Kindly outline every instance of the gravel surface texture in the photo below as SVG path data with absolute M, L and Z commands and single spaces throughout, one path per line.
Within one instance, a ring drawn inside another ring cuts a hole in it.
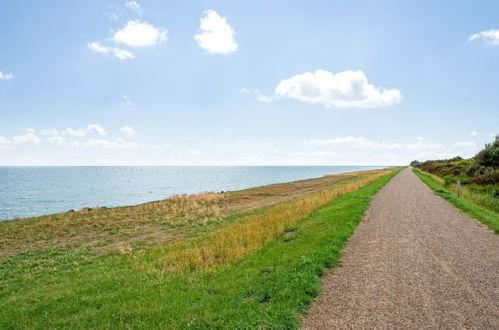
M 364 218 L 344 249 L 341 267 L 334 268 L 323 280 L 322 292 L 302 321 L 302 327 L 307 329 L 368 328 L 396 328 L 400 329 L 419 328 L 429 329 L 450 328 L 499 329 L 499 237 L 477 221 L 468 217 L 437 196 L 407 168 L 389 182 L 374 198 Z

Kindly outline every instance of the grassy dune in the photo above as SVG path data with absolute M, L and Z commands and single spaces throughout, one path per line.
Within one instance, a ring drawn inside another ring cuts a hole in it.
M 192 208 L 203 207 L 221 209 L 220 213 L 197 218 L 197 211 L 181 219 L 158 211 L 149 217 L 146 208 L 157 209 L 151 204 L 136 207 L 85 211 L 81 214 L 58 215 L 33 219 L 22 225 L 23 220 L 0 225 L 1 230 L 9 237 L 0 248 L 0 319 L 0 328 L 188 328 L 220 327 L 239 328 L 257 327 L 280 328 L 298 327 L 299 318 L 319 290 L 320 277 L 327 268 L 336 265 L 342 247 L 360 220 L 372 197 L 398 171 L 391 169 L 364 172 L 282 185 L 277 185 L 210 197 L 211 202 L 199 197 L 177 197 L 179 203 L 203 203 Z M 73 232 L 75 238 L 92 227 L 92 218 L 97 222 L 96 228 L 115 228 L 111 223 L 105 227 L 106 216 L 113 220 L 125 217 L 121 213 L 135 215 L 148 226 L 155 217 L 170 217 L 176 224 L 175 231 L 165 224 L 165 233 L 172 235 L 171 241 L 137 244 L 132 231 L 120 230 L 112 235 L 111 244 L 117 244 L 122 237 L 126 242 L 127 249 L 102 249 L 98 243 L 101 233 L 88 244 L 78 239 L 64 246 L 56 236 L 67 234 L 58 226 L 42 226 L 46 221 L 75 221 Z M 29 237 L 34 234 L 36 245 L 18 241 L 19 247 L 16 251 L 16 237 Z M 37 226 L 47 228 L 44 241 L 36 231 Z M 279 196 L 270 196 L 274 203 L 267 203 L 271 191 L 279 191 Z M 187 261 L 171 268 L 180 257 L 187 257 Z M 201 259 L 190 258 L 200 251 L 205 253 Z M 219 240 L 225 240 L 221 246 L 213 245 Z M 78 223 L 87 229 L 79 231 Z M 180 210 L 186 206 L 171 206 Z M 313 190 L 314 183 L 321 187 Z M 237 198 L 241 204 L 233 202 Z

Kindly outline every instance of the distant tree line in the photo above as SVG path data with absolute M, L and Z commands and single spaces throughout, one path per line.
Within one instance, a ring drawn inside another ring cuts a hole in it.
M 431 173 L 444 177 L 450 176 L 460 178 L 476 184 L 487 185 L 495 185 L 499 184 L 499 134 L 492 143 L 487 143 L 484 148 L 473 157 L 465 160 L 461 157 L 455 157 L 450 159 L 436 160 L 432 160 L 421 162 L 417 160 L 413 160 L 410 165 Z

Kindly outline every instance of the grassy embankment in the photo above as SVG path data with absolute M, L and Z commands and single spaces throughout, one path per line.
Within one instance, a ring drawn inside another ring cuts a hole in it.
M 471 217 L 476 219 L 485 224 L 497 234 L 499 234 L 499 221 L 498 204 L 499 200 L 490 194 L 477 192 L 465 186 L 466 185 L 461 186 L 460 195 L 458 198 L 456 184 L 450 183 L 443 178 L 423 171 L 417 168 L 412 169 L 418 177 L 434 191 L 434 193 L 450 202 L 453 205 L 467 214 Z
M 319 290 L 320 277 L 327 268 L 337 264 L 341 249 L 361 218 L 373 196 L 397 171 L 390 170 L 361 172 L 336 179 L 307 180 L 293 185 L 299 193 L 285 193 L 291 186 L 279 185 L 226 194 L 215 194 L 208 197 L 179 198 L 178 202 L 165 201 L 124 208 L 93 210 L 0 224 L 0 328 L 88 327 L 93 328 L 119 328 L 250 327 L 297 327 L 300 317 Z M 199 216 L 197 208 L 208 211 L 204 216 Z M 30 237 L 35 239 L 31 242 L 21 241 Z M 317 185 L 322 187 L 318 192 L 313 187 Z M 193 201 L 197 202 L 196 207 L 189 206 Z

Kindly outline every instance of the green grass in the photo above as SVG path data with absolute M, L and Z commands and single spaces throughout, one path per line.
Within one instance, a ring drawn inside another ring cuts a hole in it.
M 456 194 L 448 190 L 444 185 L 443 179 L 439 178 L 415 168 L 413 168 L 414 173 L 426 184 L 433 190 L 435 194 L 443 198 L 462 211 L 471 217 L 476 219 L 485 224 L 497 234 L 499 234 L 499 214 L 475 204 L 473 202 L 457 196 Z
M 398 170 L 358 190 L 339 197 L 327 206 L 317 210 L 297 224 L 291 234 L 286 234 L 258 252 L 248 256 L 236 263 L 217 267 L 208 272 L 196 271 L 177 274 L 158 271 L 148 267 L 147 252 L 126 254 L 112 254 L 97 256 L 84 249 L 79 251 L 56 249 L 25 253 L 0 260 L 0 328 L 115 328 L 119 329 L 186 328 L 298 328 L 300 317 L 320 290 L 320 278 L 329 267 L 338 265 L 342 248 L 356 227 L 375 193 L 395 175 Z

